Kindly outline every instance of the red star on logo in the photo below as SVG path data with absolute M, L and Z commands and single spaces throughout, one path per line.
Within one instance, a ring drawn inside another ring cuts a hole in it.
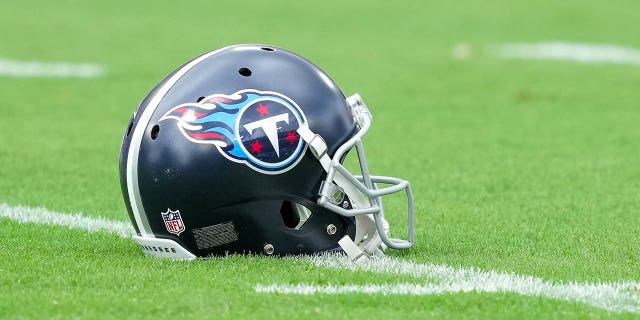
M 259 105 L 255 110 L 259 112 L 261 116 L 269 114 L 268 110 L 268 106 L 264 105 L 260 103 L 259 104 Z
M 254 153 L 261 154 L 261 150 L 264 146 L 260 144 L 258 140 L 254 141 L 256 142 L 250 144 L 251 148 L 251 153 Z
M 296 135 L 295 131 L 291 131 L 287 132 L 287 137 L 285 139 L 291 143 L 289 144 L 294 144 L 298 139 Z

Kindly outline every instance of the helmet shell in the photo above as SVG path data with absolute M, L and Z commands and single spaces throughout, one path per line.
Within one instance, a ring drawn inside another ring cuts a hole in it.
M 144 215 L 154 236 L 174 240 L 197 256 L 218 255 L 229 253 L 261 253 L 269 243 L 274 249 L 273 254 L 295 254 L 319 252 L 335 248 L 338 240 L 347 234 L 353 237 L 355 230 L 353 219 L 343 217 L 317 205 L 318 191 L 326 173 L 318 161 L 306 147 L 297 162 L 285 171 L 273 174 L 261 172 L 245 164 L 231 161 L 211 144 L 194 143 L 187 138 L 175 121 L 161 121 L 163 116 L 180 104 L 195 103 L 201 99 L 215 94 L 228 95 L 245 90 L 278 93 L 294 101 L 304 115 L 311 130 L 322 136 L 327 144 L 329 156 L 356 132 L 356 126 L 342 92 L 331 78 L 311 62 L 296 54 L 277 47 L 261 45 L 237 45 L 216 50 L 184 72 L 185 64 L 161 81 L 143 100 L 131 119 L 122 144 L 120 160 L 120 175 L 123 194 L 128 211 L 137 232 L 141 233 L 135 215 Z M 313 213 L 299 229 L 293 225 L 293 204 L 303 205 Z M 170 211 L 179 211 L 183 230 L 178 233 L 171 232 L 162 214 Z M 129 184 L 132 169 L 137 172 L 137 193 Z M 142 136 L 139 147 L 131 145 L 133 135 L 141 130 Z M 140 122 L 141 114 L 152 112 L 149 122 Z M 141 203 L 140 212 L 133 212 L 131 201 Z M 131 153 L 137 153 L 137 163 L 129 163 Z M 335 233 L 327 232 L 329 224 L 335 226 Z M 174 75 L 184 73 L 176 80 Z

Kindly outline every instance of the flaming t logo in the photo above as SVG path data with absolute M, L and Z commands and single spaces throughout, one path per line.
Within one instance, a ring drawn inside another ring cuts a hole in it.
M 244 125 L 244 128 L 250 133 L 248 134 L 253 134 L 254 129 L 261 128 L 264 132 L 269 141 L 273 147 L 279 158 L 279 146 L 278 133 L 277 122 L 283 121 L 289 124 L 289 114 L 284 113 L 279 115 L 249 123 Z
M 288 170 L 298 162 L 306 146 L 296 131 L 306 120 L 301 110 L 293 100 L 279 93 L 247 89 L 228 95 L 216 94 L 206 97 L 197 103 L 188 103 L 179 105 L 168 111 L 159 121 L 172 119 L 177 121 L 177 126 L 185 137 L 193 143 L 214 145 L 223 156 L 232 161 L 245 164 L 257 171 L 269 174 L 278 174 Z

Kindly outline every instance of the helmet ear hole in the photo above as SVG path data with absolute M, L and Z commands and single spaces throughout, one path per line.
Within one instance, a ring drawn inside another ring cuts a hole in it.
M 299 217 L 296 213 L 295 211 L 294 204 L 288 201 L 283 201 L 280 211 L 284 224 L 289 228 L 295 228 L 298 224 L 300 221 Z
M 288 201 L 283 201 L 280 210 L 281 215 L 285 226 L 291 229 L 300 229 L 311 215 L 311 211 L 303 205 L 294 202 Z

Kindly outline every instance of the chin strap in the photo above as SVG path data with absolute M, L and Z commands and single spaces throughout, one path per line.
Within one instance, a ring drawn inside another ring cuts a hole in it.
M 369 256 L 358 247 L 348 235 L 346 235 L 337 242 L 345 252 L 350 259 L 355 262 L 360 262 L 368 260 Z
M 356 262 L 365 261 L 371 256 L 379 256 L 384 255 L 384 251 L 386 247 L 379 235 L 378 235 L 374 220 L 370 215 L 355 216 L 356 222 L 356 229 L 355 242 L 348 236 L 344 236 L 338 243 L 352 261 Z M 388 224 L 385 219 L 385 231 L 388 235 Z M 358 242 L 359 246 L 355 243 Z
M 356 241 L 360 242 L 360 247 L 347 235 L 337 242 L 352 261 L 357 262 L 366 261 L 372 256 L 379 256 L 384 255 L 384 251 L 386 247 L 377 233 L 375 223 L 370 215 L 365 215 L 361 216 L 356 216 Z M 388 232 L 388 224 L 385 219 L 385 232 Z

